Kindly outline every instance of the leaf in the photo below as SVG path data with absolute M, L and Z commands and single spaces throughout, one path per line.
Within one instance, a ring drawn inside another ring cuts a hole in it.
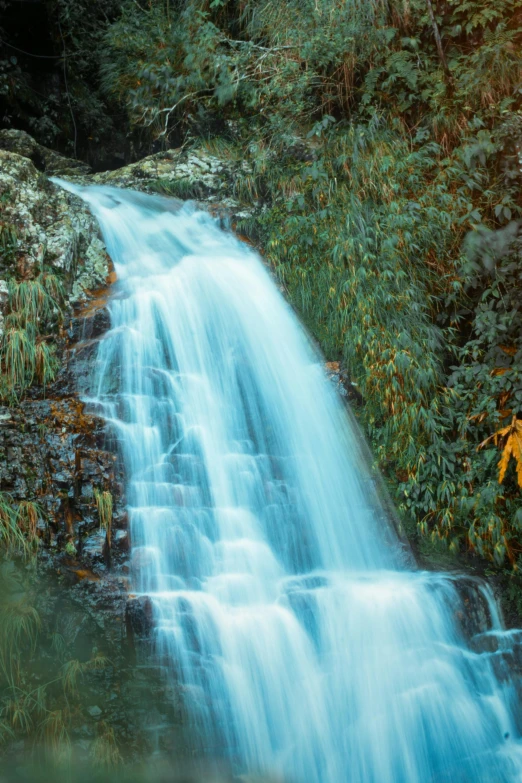
M 509 429 L 509 435 L 504 445 L 501 458 L 498 463 L 499 473 L 499 485 L 503 482 L 511 457 L 515 458 L 516 464 L 516 469 L 518 486 L 522 489 L 522 421 L 513 417 L 512 423 L 509 428 L 503 430 Z
M 510 459 L 512 451 L 513 445 L 513 437 L 514 436 L 510 435 L 507 440 L 503 450 L 501 458 L 498 463 L 499 472 L 499 476 L 498 480 L 500 485 L 503 482 L 505 475 Z
M 509 433 L 511 429 L 511 425 L 510 425 L 492 434 L 477 446 L 477 450 L 480 450 L 482 448 L 492 440 L 497 444 L 499 438 L 503 437 Z
M 516 473 L 517 471 L 517 479 L 519 487 L 522 488 L 522 421 L 517 419 L 516 430 L 513 436 L 513 441 L 514 441 L 512 449 L 513 455 L 517 463 Z

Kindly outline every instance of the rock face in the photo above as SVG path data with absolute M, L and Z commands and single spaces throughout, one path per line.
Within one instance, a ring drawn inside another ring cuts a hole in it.
M 3 254 L 0 270 L 0 276 L 4 278 L 15 273 L 22 277 L 31 276 L 44 266 L 62 270 L 72 281 L 69 302 L 74 303 L 87 299 L 87 291 L 105 284 L 109 269 L 109 260 L 101 241 L 96 223 L 81 201 L 50 182 L 46 176 L 38 171 L 31 160 L 15 152 L 0 149 L 0 200 L 2 204 L 1 226 L 3 234 L 10 237 L 11 249 L 9 255 Z
M 37 169 L 53 176 L 64 176 L 74 174 L 88 174 L 91 168 L 83 162 L 68 158 L 38 143 L 26 132 L 14 129 L 8 130 L 0 130 L 0 149 L 16 153 L 31 160 Z
M 93 507 L 93 486 L 121 485 L 121 476 L 116 479 L 114 456 L 103 447 L 103 423 L 86 416 L 78 397 L 87 392 L 99 341 L 111 325 L 106 296 L 110 264 L 97 224 L 81 200 L 50 181 L 48 174 L 65 176 L 81 184 L 99 184 L 154 191 L 158 183 L 175 185 L 184 195 L 196 194 L 209 205 L 219 205 L 237 215 L 238 205 L 232 197 L 234 164 L 227 165 L 211 155 L 172 150 L 160 153 L 113 172 L 91 175 L 83 164 L 69 160 L 38 144 L 27 133 L 19 131 L 0 131 L 0 198 L 3 207 L 0 223 L 0 230 L 11 239 L 11 252 L 0 254 L 0 316 L 8 298 L 7 278 L 33 277 L 44 267 L 59 270 L 67 282 L 69 310 L 60 349 L 62 360 L 58 380 L 48 389 L 44 400 L 36 389 L 17 408 L 0 408 L 0 491 L 9 491 L 16 501 L 40 497 L 50 518 L 62 520 L 51 533 L 49 545 L 64 548 L 69 542 L 80 552 L 84 533 L 88 531 Z M 92 540 L 86 549 L 93 553 L 98 547 Z M 75 521 L 70 524 L 64 521 L 67 516 Z
M 240 167 L 244 169 L 246 163 L 225 162 L 207 153 L 201 151 L 197 154 L 181 149 L 174 149 L 152 155 L 138 162 L 113 171 L 95 174 L 90 180 L 94 184 L 101 184 L 149 192 L 157 192 L 159 182 L 172 197 L 194 200 L 204 207 L 235 220 L 250 216 L 256 205 L 252 205 L 252 210 L 244 210 L 234 196 L 235 171 Z

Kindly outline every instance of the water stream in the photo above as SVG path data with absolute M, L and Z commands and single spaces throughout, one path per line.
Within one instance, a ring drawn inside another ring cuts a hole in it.
M 100 345 L 93 396 L 119 442 L 125 465 L 136 591 L 150 596 L 154 605 L 157 651 L 166 660 L 185 697 L 198 752 L 226 756 L 238 773 L 261 773 L 295 783 L 495 783 L 522 780 L 516 694 L 500 655 L 472 651 L 460 621 L 466 610 L 457 578 L 420 572 L 408 563 L 381 507 L 346 411 L 323 373 L 322 361 L 257 255 L 202 211 L 150 196 L 104 187 L 82 188 L 60 183 L 82 197 L 98 217 L 118 278 L 110 304 L 112 328 Z M 501 633 L 501 622 L 490 593 L 478 584 L 474 589 L 482 606 L 486 633 Z

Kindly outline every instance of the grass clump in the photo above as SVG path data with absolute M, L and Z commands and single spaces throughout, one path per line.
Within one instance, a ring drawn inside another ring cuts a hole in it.
M 92 745 L 91 752 L 91 756 L 92 762 L 95 767 L 107 770 L 112 769 L 119 766 L 123 761 L 115 736 L 114 730 L 106 721 L 100 721 L 98 728 L 98 734 Z
M 153 181 L 150 185 L 151 190 L 162 195 L 168 196 L 185 200 L 195 200 L 204 198 L 207 194 L 200 183 L 191 181 L 187 178 L 173 180 L 163 180 L 161 179 Z
M 106 531 L 107 541 L 109 548 L 111 545 L 112 526 L 113 506 L 113 498 L 110 491 L 102 491 L 95 488 L 94 493 L 100 524 L 100 528 Z
M 43 519 L 43 512 L 41 506 L 33 501 L 21 501 L 18 505 L 8 493 L 0 492 L 0 552 L 20 554 L 25 557 L 35 554 L 38 544 L 38 536 L 37 529 L 39 520 Z
M 106 563 L 110 568 L 111 558 L 112 536 L 113 504 L 113 498 L 110 491 L 102 491 L 96 488 L 94 488 L 94 495 L 101 529 L 105 530 L 105 557 Z
M 11 279 L 9 283 L 8 303 L 3 333 L 0 339 L 0 394 L 5 401 L 18 401 L 35 381 L 45 386 L 55 378 L 58 367 L 55 347 L 52 342 L 53 336 L 62 319 L 62 306 L 64 299 L 64 291 L 61 282 L 56 275 L 43 271 L 34 279 L 18 281 Z

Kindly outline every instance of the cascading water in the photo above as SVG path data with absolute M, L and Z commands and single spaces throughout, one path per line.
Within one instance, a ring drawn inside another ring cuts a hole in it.
M 225 753 L 239 773 L 264 773 L 300 783 L 492 783 L 522 780 L 522 753 L 517 739 L 515 688 L 507 677 L 499 678 L 494 656 L 472 652 L 455 617 L 464 609 L 456 580 L 406 567 L 392 531 L 388 528 L 344 408 L 323 373 L 321 362 L 257 256 L 204 213 L 157 198 L 104 187 L 82 188 L 60 182 L 90 204 L 100 223 L 118 278 L 110 305 L 112 328 L 100 345 L 94 397 L 117 436 L 125 463 L 136 590 L 151 596 L 155 612 L 157 644 L 182 688 L 202 750 Z M 501 628 L 493 603 L 482 587 L 492 630 Z

